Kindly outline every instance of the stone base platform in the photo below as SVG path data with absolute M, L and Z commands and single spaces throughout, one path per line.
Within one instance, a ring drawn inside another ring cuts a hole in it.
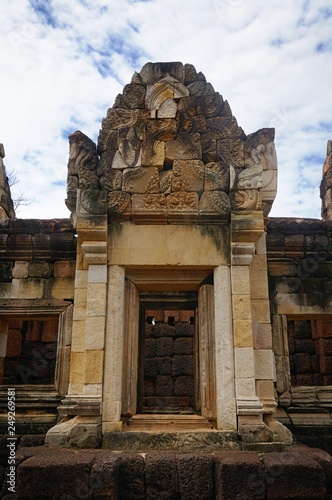
M 206 431 L 199 431 L 195 430 L 194 432 L 187 431 L 177 432 L 173 431 L 167 432 L 128 431 L 122 432 L 111 432 L 104 434 L 103 439 L 102 448 L 114 451 L 134 451 L 143 453 L 149 451 L 204 451 L 241 450 L 241 444 L 238 438 L 237 432 Z
M 6 481 L 8 465 L 3 454 L 0 469 L 2 483 L 0 497 L 8 500 L 15 499 L 57 499 L 61 498 L 130 500 L 159 499 L 202 500 L 225 499 L 229 500 L 274 499 L 322 499 L 331 498 L 332 490 L 332 458 L 324 451 L 303 447 L 294 447 L 283 453 L 264 453 L 235 451 L 213 452 L 149 452 L 145 453 L 127 452 L 116 452 L 105 450 L 72 450 L 40 446 L 36 447 L 24 447 L 17 450 L 15 494 L 9 492 Z

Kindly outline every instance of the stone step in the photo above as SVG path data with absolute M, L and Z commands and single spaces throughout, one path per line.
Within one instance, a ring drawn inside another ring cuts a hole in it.
M 330 498 L 332 491 L 332 480 L 331 457 L 323 451 L 301 447 L 295 448 L 283 453 L 227 452 L 206 453 L 201 452 L 151 452 L 144 454 L 131 451 L 122 453 L 105 450 L 68 450 L 41 446 L 37 448 L 22 448 L 16 451 L 17 462 L 13 483 L 16 487 L 14 496 L 7 480 L 8 464 L 6 459 L 3 464 L 7 468 L 0 478 L 0 490 L 4 499 L 18 498 L 22 499 L 45 498 L 49 500 L 56 500 L 60 498 L 87 498 L 112 499 L 116 500 L 174 498 L 212 500 L 216 498 L 225 499 L 318 499 Z
M 214 429 L 213 425 L 205 418 L 199 415 L 171 414 L 138 414 L 131 417 L 127 424 L 126 430 L 130 432 L 134 431 L 177 432 L 195 430 L 210 430 Z

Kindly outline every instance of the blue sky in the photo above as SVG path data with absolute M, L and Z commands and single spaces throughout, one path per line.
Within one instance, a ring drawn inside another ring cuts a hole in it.
M 229 102 L 240 126 L 249 134 L 263 127 L 275 127 L 278 162 L 278 194 L 271 212 L 272 216 L 320 217 L 319 187 L 327 140 L 332 139 L 332 6 L 330 0 L 210 0 L 192 0 L 188 2 L 176 0 L 15 0 L 1 0 L 0 58 L 2 98 L 0 128 L 0 139 L 6 150 L 5 164 L 8 172 L 15 170 L 20 182 L 13 187 L 14 198 L 21 192 L 35 201 L 20 210 L 17 215 L 26 218 L 68 217 L 69 213 L 64 203 L 68 150 L 68 134 L 78 129 L 96 141 L 102 119 L 118 94 L 131 78 L 147 61 L 179 61 L 193 64 Z

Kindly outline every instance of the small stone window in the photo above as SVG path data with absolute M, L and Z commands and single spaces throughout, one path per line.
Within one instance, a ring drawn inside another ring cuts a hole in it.
M 58 318 L 46 318 L 42 320 L 30 318 L 31 319 L 13 319 L 9 321 L 6 354 L 4 362 L 3 378 L 2 383 L 5 385 L 38 384 L 45 385 L 50 384 L 54 385 L 56 357 L 57 353 L 58 328 L 59 322 Z

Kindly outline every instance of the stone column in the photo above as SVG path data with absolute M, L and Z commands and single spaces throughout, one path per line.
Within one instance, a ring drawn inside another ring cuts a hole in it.
M 249 432 L 248 425 L 258 425 L 262 423 L 263 406 L 256 394 L 255 377 L 255 357 L 253 343 L 253 329 L 251 309 L 250 278 L 250 267 L 253 255 L 255 251 L 255 245 L 251 243 L 232 243 L 232 267 L 231 271 L 232 293 L 233 326 L 234 332 L 235 383 L 236 387 L 236 399 L 238 419 L 238 430 L 245 433 Z
M 137 408 L 137 394 L 138 372 L 139 331 L 139 293 L 135 285 L 128 279 L 125 284 L 125 322 L 126 328 L 124 336 L 124 358 L 123 381 L 123 395 L 122 412 L 123 414 L 132 415 L 136 414 Z
M 125 312 L 125 272 L 123 267 L 115 265 L 110 265 L 108 271 L 108 293 L 107 316 L 106 333 L 105 356 L 104 384 L 103 389 L 102 432 L 104 433 L 118 430 L 122 430 L 121 413 L 122 408 L 123 386 L 123 368 L 124 346 Z
M 229 266 L 217 266 L 214 271 L 214 294 L 215 316 L 215 350 L 217 409 L 217 428 L 223 430 L 235 430 L 237 426 L 236 417 L 236 409 L 234 379 L 234 365 L 233 342 L 231 299 L 230 272 Z
M 213 285 L 202 285 L 199 290 L 198 299 L 198 310 L 199 332 L 198 336 L 199 344 L 199 366 L 200 370 L 199 377 L 200 388 L 201 408 L 202 416 L 209 420 L 216 420 L 216 369 L 215 346 L 214 293 L 214 289 Z

